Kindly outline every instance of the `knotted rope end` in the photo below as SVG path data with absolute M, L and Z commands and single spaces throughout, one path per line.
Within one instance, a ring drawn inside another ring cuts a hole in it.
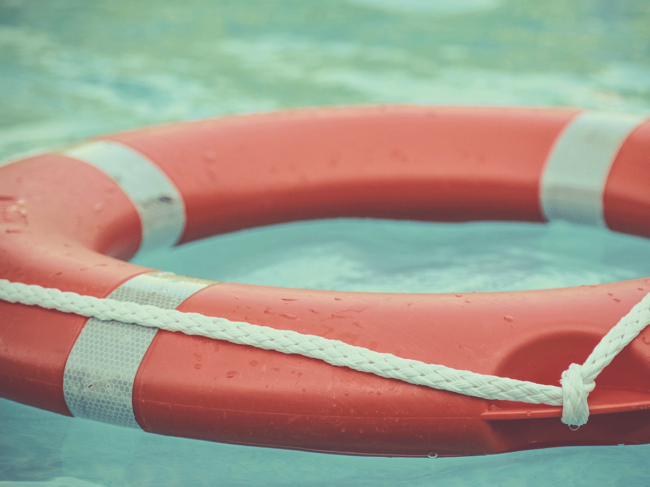
M 562 373 L 562 377 L 560 383 L 562 387 L 563 399 L 563 412 L 561 420 L 565 424 L 569 425 L 571 429 L 575 431 L 581 426 L 587 423 L 589 416 L 589 410 L 587 398 L 589 394 L 595 387 L 595 381 L 585 382 L 582 373 L 582 366 L 578 364 L 573 363 Z

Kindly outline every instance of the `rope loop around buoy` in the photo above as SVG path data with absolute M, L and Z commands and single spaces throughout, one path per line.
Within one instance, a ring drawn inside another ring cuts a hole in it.
M 297 354 L 325 361 L 330 364 L 433 388 L 491 400 L 515 401 L 563 407 L 562 422 L 575 429 L 587 422 L 589 415 L 587 396 L 595 387 L 595 379 L 623 348 L 629 344 L 650 322 L 650 293 L 646 296 L 605 335 L 583 365 L 572 364 L 562 374 L 559 387 L 459 370 L 377 352 L 336 340 L 220 318 L 107 299 L 102 299 L 35 285 L 27 285 L 0 279 L 0 299 L 13 303 L 36 306 L 103 320 L 112 320 L 192 335 L 197 335 L 289 354 Z

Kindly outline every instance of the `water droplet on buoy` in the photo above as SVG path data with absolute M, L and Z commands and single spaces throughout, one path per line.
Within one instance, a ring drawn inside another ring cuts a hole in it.
M 531 411 L 527 411 L 526 414 L 527 417 L 531 417 L 532 416 L 532 412 Z
M 461 297 L 464 295 L 460 294 L 455 294 L 456 297 Z
M 647 344 L 645 345 L 650 345 L 650 338 L 645 336 L 643 337 L 642 338 L 643 343 Z
M 232 378 L 236 376 L 237 375 L 237 371 L 229 371 L 226 375 L 227 378 Z
M 509 322 L 513 322 L 514 320 L 514 318 L 513 317 L 509 315 L 505 315 L 504 318 L 505 321 Z
M 345 433 L 346 429 L 344 428 L 342 428 L 341 431 L 343 433 Z
M 438 454 L 432 452 L 428 454 L 428 458 L 433 459 L 438 458 Z

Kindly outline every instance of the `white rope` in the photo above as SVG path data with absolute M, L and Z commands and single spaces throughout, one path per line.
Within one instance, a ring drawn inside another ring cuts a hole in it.
M 552 386 L 453 369 L 441 365 L 429 364 L 374 351 L 321 337 L 214 317 L 163 309 L 152 306 L 97 298 L 40 286 L 15 283 L 0 279 L 0 299 L 13 303 L 32 305 L 104 320 L 112 320 L 192 335 L 197 335 L 289 354 L 297 354 L 325 361 L 330 364 L 429 387 L 481 398 L 563 406 L 562 422 L 577 427 L 586 423 L 589 415 L 587 396 L 595 387 L 595 379 L 606 365 L 650 323 L 650 294 L 646 295 L 599 343 L 583 365 L 572 364 L 562 375 L 561 387 Z

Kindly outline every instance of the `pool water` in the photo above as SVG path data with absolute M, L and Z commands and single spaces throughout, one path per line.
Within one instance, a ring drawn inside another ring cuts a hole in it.
M 57 146 L 100 134 L 165 122 L 312 105 L 415 103 L 569 106 L 650 114 L 650 3 L 645 0 L 544 0 L 237 0 L 63 1 L 5 0 L 0 3 L 0 159 Z M 310 288 L 399 292 L 494 291 L 580 285 L 650 276 L 649 242 L 600 230 L 557 223 L 550 225 L 490 223 L 434 224 L 364 220 L 327 220 L 248 230 L 141 257 L 138 263 L 178 273 L 221 280 Z M 417 486 L 647 486 L 650 478 L 650 446 L 629 446 L 553 449 L 474 458 L 403 459 L 348 457 L 225 445 L 166 437 L 55 415 L 0 399 L 0 485 L 120 485 Z
M 150 0 L 142 3 L 128 0 L 64 1 L 3 0 L 0 5 L 0 158 L 93 135 L 170 121 L 311 105 L 399 103 L 488 104 L 571 106 L 639 113 L 650 113 L 650 3 L 645 0 L 582 0 L 570 3 L 563 0 L 251 0 L 227 1 L 195 0 Z

